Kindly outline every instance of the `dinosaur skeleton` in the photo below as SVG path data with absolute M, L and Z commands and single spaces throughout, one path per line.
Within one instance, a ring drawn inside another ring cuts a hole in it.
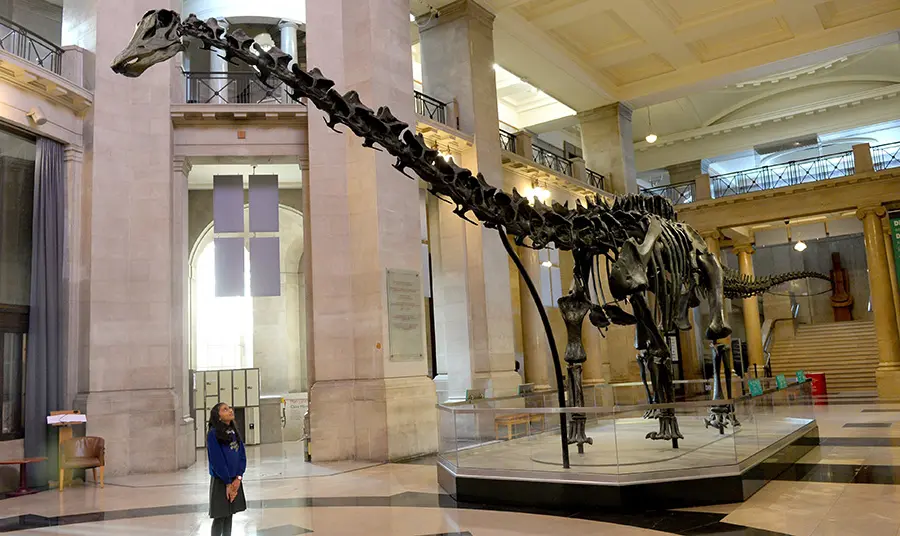
M 339 124 L 346 126 L 369 147 L 379 146 L 396 158 L 394 167 L 403 174 L 408 168 L 429 185 L 431 193 L 456 206 L 454 213 L 467 220 L 469 212 L 486 228 L 496 229 L 536 300 L 537 308 L 544 312 L 533 285 L 506 237 L 510 234 L 517 245 L 537 249 L 550 246 L 573 252 L 575 263 L 573 286 L 558 302 L 568 331 L 565 358 L 567 363 L 569 400 L 574 407 L 584 406 L 581 382 L 582 364 L 587 358 L 580 333 L 585 315 L 600 331 L 611 325 L 636 325 L 636 344 L 643 371 L 649 372 L 653 392 L 647 387 L 650 403 L 667 404 L 674 402 L 670 354 L 664 335 L 679 329 L 689 329 L 688 312 L 706 298 L 712 315 L 705 335 L 714 342 L 731 334 L 723 309 L 724 298 L 755 296 L 783 281 L 807 277 L 829 278 L 807 271 L 760 279 L 746 278 L 724 269 L 715 255 L 710 253 L 703 238 L 691 227 L 676 221 L 673 208 L 663 197 L 619 196 L 611 206 L 599 196 L 573 206 L 533 202 L 513 189 L 512 194 L 489 185 L 484 177 L 443 159 L 408 124 L 396 118 L 387 106 L 375 111 L 363 104 L 355 90 L 341 95 L 317 67 L 304 72 L 290 56 L 277 48 L 264 50 L 240 28 L 229 34 L 212 18 L 205 22 L 192 15 L 182 22 L 177 12 L 166 10 L 149 11 L 138 24 L 130 44 L 115 58 L 111 69 L 124 76 L 137 77 L 154 64 L 165 61 L 184 49 L 182 37 L 198 40 L 204 49 L 218 49 L 231 64 L 238 60 L 253 67 L 262 83 L 271 86 L 280 79 L 294 100 L 306 99 L 327 115 L 326 124 L 333 129 Z M 561 421 L 564 466 L 568 467 L 568 444 L 577 444 L 579 452 L 593 440 L 585 435 L 585 414 L 574 414 L 568 428 L 562 412 Z M 648 414 L 659 419 L 659 430 L 646 435 L 649 439 L 672 440 L 674 447 L 682 436 L 672 406 Z M 563 385 L 561 368 L 545 313 L 544 324 L 553 354 L 558 384 Z M 602 276 L 601 263 L 605 264 L 612 301 L 608 299 L 597 280 Z M 559 389 L 560 407 L 566 406 L 563 390 Z M 631 304 L 632 314 L 621 307 L 623 303 Z

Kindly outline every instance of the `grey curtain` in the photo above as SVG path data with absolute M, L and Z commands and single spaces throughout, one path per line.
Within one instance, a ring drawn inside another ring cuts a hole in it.
M 63 276 L 64 264 L 65 175 L 64 148 L 59 142 L 39 137 L 37 144 L 35 171 L 30 309 L 25 372 L 25 402 L 24 413 L 25 429 L 24 448 L 26 457 L 46 456 L 49 462 L 34 465 L 29 472 L 29 485 L 37 487 L 46 486 L 49 479 L 58 472 L 57 449 L 57 435 L 50 430 L 46 423 L 46 417 L 50 411 L 62 409 L 65 383 L 64 309 L 65 297 Z

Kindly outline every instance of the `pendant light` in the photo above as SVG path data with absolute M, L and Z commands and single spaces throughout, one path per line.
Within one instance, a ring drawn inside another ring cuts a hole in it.
M 648 106 L 648 122 L 649 132 L 645 138 L 646 142 L 651 144 L 657 141 L 658 137 L 654 132 L 653 134 L 651 115 L 651 106 Z

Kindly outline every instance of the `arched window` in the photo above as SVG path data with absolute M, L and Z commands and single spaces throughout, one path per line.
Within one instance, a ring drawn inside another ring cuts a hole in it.
M 196 332 L 197 370 L 249 368 L 253 367 L 253 300 L 250 295 L 249 251 L 245 250 L 244 268 L 245 294 L 241 297 L 215 297 L 215 245 L 211 241 L 203 249 L 198 256 L 196 277 L 197 293 L 197 311 Z

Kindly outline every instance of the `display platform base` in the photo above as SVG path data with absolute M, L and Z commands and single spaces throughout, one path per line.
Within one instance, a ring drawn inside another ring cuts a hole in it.
M 607 508 L 633 510 L 660 509 L 734 503 L 746 500 L 767 483 L 777 477 L 819 444 L 818 428 L 814 420 L 775 441 L 739 463 L 721 464 L 681 471 L 668 477 L 659 474 L 639 479 L 629 479 L 620 474 L 614 476 L 583 473 L 574 463 L 568 471 L 527 471 L 458 467 L 444 458 L 439 458 L 437 468 L 439 484 L 458 502 L 564 510 L 587 508 Z

